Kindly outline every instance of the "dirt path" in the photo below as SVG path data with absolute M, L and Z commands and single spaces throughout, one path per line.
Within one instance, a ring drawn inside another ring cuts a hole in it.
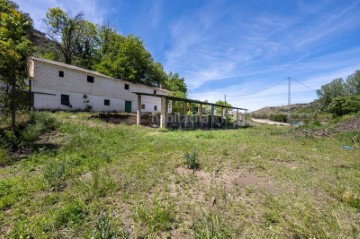
M 258 119 L 252 118 L 252 121 L 258 123 L 272 125 L 288 126 L 289 125 L 288 123 L 284 123 L 273 121 L 266 119 Z

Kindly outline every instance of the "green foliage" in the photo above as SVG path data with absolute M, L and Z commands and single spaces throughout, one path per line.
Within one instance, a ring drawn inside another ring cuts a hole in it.
M 14 149 L 26 146 L 32 146 L 41 134 L 54 130 L 59 126 L 59 122 L 51 114 L 44 112 L 32 112 L 30 115 L 30 119 L 25 125 L 18 129 L 17 133 L 19 136 L 18 138 L 12 131 L 8 130 L 4 130 L 3 134 L 0 135 L 0 145 L 2 145 Z
M 342 96 L 334 98 L 328 107 L 328 111 L 338 116 L 340 116 L 351 113 L 355 113 L 360 112 L 360 93 L 356 95 L 346 96 Z
M 61 190 L 62 189 L 66 186 L 66 180 L 69 174 L 69 166 L 67 161 L 63 160 L 50 160 L 45 166 L 43 175 L 45 180 L 52 190 L 57 191 Z
M 57 41 L 57 45 L 63 54 L 64 55 L 65 63 L 70 64 L 72 63 L 73 57 L 75 53 L 78 39 L 82 25 L 83 21 L 83 14 L 79 12 L 76 16 L 72 17 L 68 14 L 58 7 L 54 8 L 49 8 L 47 14 L 46 12 L 46 17 L 45 21 L 48 27 L 48 35 L 53 39 L 51 40 Z
M 198 153 L 195 151 L 191 152 L 193 153 L 186 152 L 184 156 L 185 158 L 185 163 L 188 169 L 196 170 L 200 169 L 200 163 L 198 161 Z
M 95 229 L 92 236 L 91 235 L 91 239 L 103 239 L 128 238 L 128 234 L 126 231 L 122 231 L 119 236 L 116 230 L 114 230 L 112 225 L 111 224 L 109 214 L 105 212 L 102 212 L 98 217 L 96 222 Z
M 29 39 L 29 34 L 32 28 L 32 22 L 29 16 L 18 11 L 18 6 L 10 0 L 2 0 L 0 3 L 0 59 L 0 83 L 6 86 L 4 90 L 0 88 L 0 98 L 6 109 L 11 111 L 12 117 L 12 130 L 15 134 L 16 126 L 16 112 L 20 102 L 17 97 L 17 93 L 21 92 L 25 87 L 25 80 L 27 76 L 26 70 L 27 64 L 27 58 L 32 51 L 31 43 Z
M 216 214 L 211 212 L 204 211 L 199 219 L 194 223 L 193 227 L 194 233 L 194 237 L 198 239 L 212 239 L 214 238 L 219 239 L 223 239 L 232 238 L 231 231 L 228 226 L 230 224 L 227 224 L 225 220 L 224 220 Z
M 142 204 L 136 206 L 135 211 L 134 219 L 138 222 L 145 223 L 150 233 L 151 234 L 169 230 L 172 228 L 172 224 L 175 220 L 173 211 L 175 209 L 173 204 L 167 200 L 161 200 L 157 198 L 152 201 L 152 203 L 149 208 Z
M 280 114 L 271 114 L 269 118 L 270 120 L 280 122 L 287 122 L 287 115 L 285 114 L 278 113 Z
M 346 82 L 341 78 L 336 79 L 329 83 L 322 86 L 317 92 L 319 99 L 317 100 L 320 104 L 322 110 L 331 112 L 339 116 L 350 113 L 358 112 L 360 108 L 359 98 L 360 92 L 360 69 L 355 72 L 347 77 Z
M 215 104 L 227 106 L 231 107 L 232 106 L 231 104 L 227 102 L 225 104 L 225 101 L 219 100 L 216 102 L 215 103 Z M 223 113 L 223 108 L 219 107 L 216 107 L 216 115 L 222 115 Z
M 6 150 L 0 147 L 0 167 L 4 166 L 10 163 L 11 161 L 10 157 L 8 155 Z
M 79 225 L 82 223 L 86 216 L 85 204 L 80 200 L 76 199 L 72 199 L 64 205 L 57 211 L 56 212 L 54 216 L 54 223 L 56 228 L 60 228 L 70 226 Z

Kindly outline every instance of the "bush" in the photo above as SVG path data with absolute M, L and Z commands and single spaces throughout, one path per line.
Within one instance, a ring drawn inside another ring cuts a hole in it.
M 198 155 L 196 151 L 192 151 L 194 152 L 190 154 L 191 153 L 186 152 L 185 155 L 185 164 L 186 164 L 188 169 L 197 170 L 200 168 L 200 165 L 198 161 Z
M 56 129 L 59 125 L 59 122 L 54 116 L 47 112 L 32 112 L 31 115 L 30 120 L 30 124 L 43 124 L 44 126 L 43 130 L 49 131 L 52 130 Z
M 58 160 L 57 161 L 53 160 L 48 163 L 45 167 L 44 172 L 44 178 L 51 188 L 52 190 L 57 191 L 58 191 L 65 187 L 66 185 L 65 181 L 68 175 L 68 166 L 66 161 Z
M 119 233 L 115 230 L 112 227 L 108 213 L 102 212 L 98 217 L 96 222 L 95 229 L 92 236 L 91 235 L 91 239 L 103 239 L 128 238 L 129 235 L 127 231 L 124 230 Z
M 7 150 L 5 150 L 2 148 L 0 148 L 0 167 L 3 166 L 4 166 L 10 163 L 11 161 L 11 160 L 6 151 Z
M 357 95 L 336 97 L 336 98 L 332 100 L 331 104 L 328 107 L 328 111 L 338 116 L 341 116 L 347 114 L 353 113 L 360 112 L 360 94 Z
M 280 122 L 285 122 L 283 123 L 287 122 L 287 115 L 285 114 L 271 114 L 269 118 L 270 120 Z
M 64 205 L 55 215 L 55 227 L 58 228 L 64 226 L 79 225 L 85 218 L 86 213 L 85 210 L 85 206 L 83 202 L 78 200 L 74 200 Z

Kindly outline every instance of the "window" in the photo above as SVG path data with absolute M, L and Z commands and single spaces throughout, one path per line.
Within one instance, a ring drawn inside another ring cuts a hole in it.
M 143 109 L 145 109 L 145 104 L 142 104 L 141 107 Z
M 129 90 L 129 85 L 127 84 L 125 84 L 124 88 L 125 90 Z
M 59 77 L 64 77 L 64 71 L 59 71 Z
M 87 78 L 87 82 L 92 83 L 94 83 L 94 77 L 93 76 L 89 76 L 88 74 Z
M 158 91 L 154 90 L 154 94 L 157 94 L 157 92 Z
M 154 111 L 157 111 L 157 105 L 154 106 Z
M 110 100 L 106 99 L 104 99 L 104 105 L 106 106 L 110 106 Z
M 69 95 L 61 95 L 61 105 L 64 105 L 69 106 L 70 104 Z

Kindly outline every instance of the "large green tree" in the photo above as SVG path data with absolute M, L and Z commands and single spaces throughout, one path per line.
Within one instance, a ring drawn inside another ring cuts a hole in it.
M 346 91 L 344 83 L 344 81 L 342 78 L 338 78 L 325 85 L 322 85 L 320 89 L 316 91 L 319 101 L 322 106 L 323 109 L 326 109 L 333 99 L 337 97 L 346 95 Z
M 76 61 L 76 65 L 88 69 L 92 70 L 97 62 L 99 57 L 98 50 L 99 42 L 99 38 L 97 28 L 94 24 L 83 19 L 80 23 L 80 27 L 77 39 L 75 43 L 76 47 L 75 49 Z
M 2 91 L 2 99 L 4 106 L 10 109 L 12 122 L 11 126 L 14 133 L 16 133 L 16 112 L 18 104 L 17 97 L 17 92 L 21 91 L 25 86 L 25 80 L 27 76 L 26 68 L 27 66 L 27 58 L 31 52 L 31 43 L 29 39 L 29 34 L 32 28 L 32 21 L 27 15 L 18 11 L 18 7 L 14 2 L 7 0 L 0 0 L 0 80 L 5 90 Z
M 46 14 L 45 22 L 48 27 L 48 33 L 47 31 L 49 37 L 56 42 L 58 47 L 64 55 L 65 63 L 72 64 L 73 57 L 76 51 L 77 43 L 79 38 L 83 21 L 83 13 L 79 13 L 73 17 L 68 14 L 61 9 L 57 7 L 58 8 L 49 8 Z

